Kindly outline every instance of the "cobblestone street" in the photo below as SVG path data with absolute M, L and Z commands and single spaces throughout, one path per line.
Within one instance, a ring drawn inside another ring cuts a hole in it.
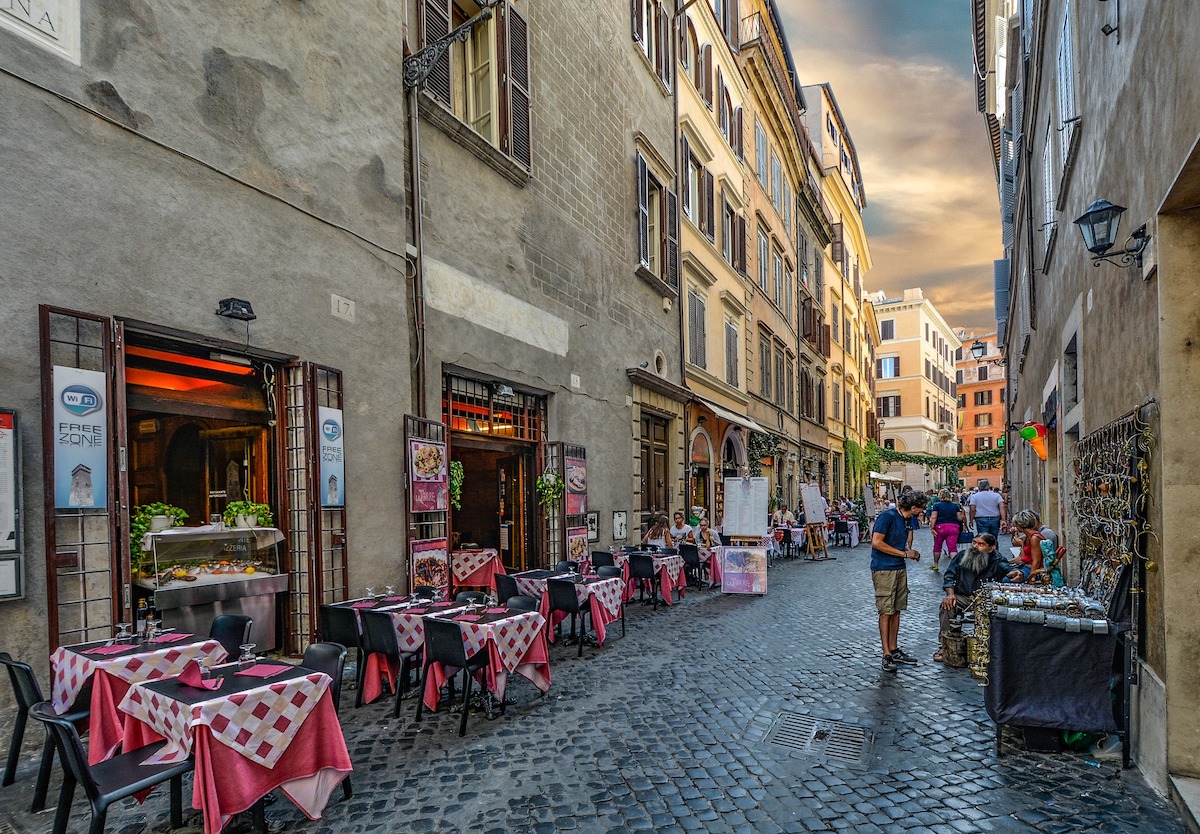
M 868 832 L 1142 832 L 1184 832 L 1179 816 L 1134 772 L 1078 754 L 1030 754 L 1014 738 L 997 761 L 980 688 L 967 672 L 933 663 L 940 577 L 929 569 L 930 536 L 923 530 L 916 541 L 924 559 L 909 570 L 912 596 L 901 630 L 901 645 L 921 661 L 892 675 L 881 671 L 866 546 L 833 550 L 838 560 L 819 563 L 785 562 L 770 570 L 767 597 L 725 597 L 715 591 L 690 592 L 683 604 L 653 612 L 649 606 L 630 605 L 628 636 L 613 628 L 609 644 L 577 661 L 574 648 L 552 646 L 553 688 L 544 699 L 522 678 L 509 690 L 516 703 L 496 722 L 472 716 L 465 739 L 456 737 L 457 719 L 442 712 L 415 724 L 411 700 L 399 720 L 391 720 L 387 699 L 357 711 L 343 704 L 344 727 L 355 768 L 352 801 L 335 792 L 322 821 L 308 822 L 283 796 L 268 811 L 268 820 L 288 831 L 349 834 L 374 831 L 487 832 L 623 831 Z M 839 722 L 862 731 L 863 754 L 839 761 L 801 756 L 765 738 L 781 712 L 798 721 Z M 26 812 L 35 772 L 27 756 L 16 785 L 0 792 L 0 820 L 8 816 L 19 834 L 49 831 L 53 811 L 34 817 Z M 125 834 L 166 828 L 167 800 L 161 790 L 144 807 L 124 802 L 110 814 L 108 830 Z M 84 830 L 87 809 L 77 794 L 72 830 Z

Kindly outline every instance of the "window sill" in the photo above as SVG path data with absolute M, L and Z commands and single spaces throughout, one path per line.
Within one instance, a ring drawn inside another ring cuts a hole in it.
M 678 290 L 674 288 L 668 283 L 660 277 L 652 272 L 640 263 L 635 270 L 635 274 L 661 294 L 662 298 L 678 298 Z
M 524 188 L 531 179 L 531 173 L 513 160 L 472 129 L 451 112 L 439 100 L 422 90 L 420 116 L 479 159 L 517 187 Z

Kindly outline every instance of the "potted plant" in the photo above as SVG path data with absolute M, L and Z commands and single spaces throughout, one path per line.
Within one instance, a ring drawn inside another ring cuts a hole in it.
M 130 534 L 132 562 L 135 572 L 142 569 L 144 536 L 148 533 L 183 525 L 189 515 L 183 509 L 163 502 L 134 506 L 130 519 Z
M 565 483 L 562 477 L 556 473 L 548 471 L 538 477 L 535 482 L 536 489 L 539 497 L 539 503 L 550 509 L 556 508 L 565 491 Z
M 449 465 L 449 486 L 450 500 L 452 507 L 456 510 L 461 510 L 462 487 L 465 476 L 465 472 L 461 462 L 452 460 Z
M 270 527 L 274 526 L 272 512 L 267 504 L 245 501 L 233 501 L 228 504 L 223 513 L 223 519 L 225 524 L 230 527 L 253 527 L 257 526 Z

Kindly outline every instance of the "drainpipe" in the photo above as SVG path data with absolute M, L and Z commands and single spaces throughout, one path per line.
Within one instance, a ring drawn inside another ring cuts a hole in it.
M 678 206 L 678 200 L 682 193 L 682 179 L 685 174 L 681 169 L 681 162 L 686 164 L 686 160 L 681 160 L 680 147 L 681 134 L 679 100 L 679 44 L 683 32 L 682 23 L 686 18 L 686 11 L 698 0 L 688 0 L 672 14 L 672 35 L 670 53 L 672 70 L 673 146 L 673 156 L 675 163 L 675 191 L 677 199 L 676 226 L 674 230 L 677 244 L 680 248 L 680 285 L 678 289 L 678 324 L 680 339 L 680 382 L 686 389 L 685 303 L 682 257 L 682 206 Z
M 415 351 L 413 371 L 416 416 L 426 419 L 426 365 L 424 272 L 423 253 L 422 197 L 420 163 L 419 110 L 419 87 L 407 87 L 408 127 L 410 154 L 409 162 L 412 202 L 412 232 L 414 252 L 413 289 L 413 306 Z

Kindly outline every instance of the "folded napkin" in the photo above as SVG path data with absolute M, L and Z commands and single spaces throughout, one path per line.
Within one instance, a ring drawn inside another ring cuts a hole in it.
M 206 680 L 202 678 L 200 666 L 196 660 L 191 660 L 185 666 L 178 678 L 179 682 L 193 688 L 208 690 L 217 690 L 222 686 L 223 682 L 222 678 Z
M 193 635 L 186 633 L 176 633 L 169 633 L 157 636 L 150 642 L 158 644 L 176 642 L 178 641 L 190 638 Z
M 83 650 L 83 654 L 110 655 L 126 652 L 133 648 L 130 644 L 114 644 L 116 645 L 101 646 L 89 649 Z
M 291 666 L 266 663 L 257 663 L 252 667 L 234 673 L 239 676 L 266 678 L 287 671 L 292 668 Z
M 429 605 L 430 609 L 441 609 L 450 607 L 455 604 L 451 602 L 439 602 Z
M 485 609 L 485 614 L 504 614 L 509 613 L 509 609 L 503 605 L 498 607 L 492 607 Z
M 353 603 L 350 607 L 357 609 L 371 608 L 375 606 L 376 603 L 373 601 L 361 601 Z
M 412 607 L 414 608 L 403 609 L 406 613 L 413 614 L 425 614 L 429 610 L 425 607 Z
M 403 596 L 389 596 L 385 598 L 385 601 L 390 602 L 399 602 L 403 601 L 407 598 Z
M 481 619 L 481 615 L 475 614 L 462 614 L 454 617 L 454 621 L 467 622 L 476 622 Z

